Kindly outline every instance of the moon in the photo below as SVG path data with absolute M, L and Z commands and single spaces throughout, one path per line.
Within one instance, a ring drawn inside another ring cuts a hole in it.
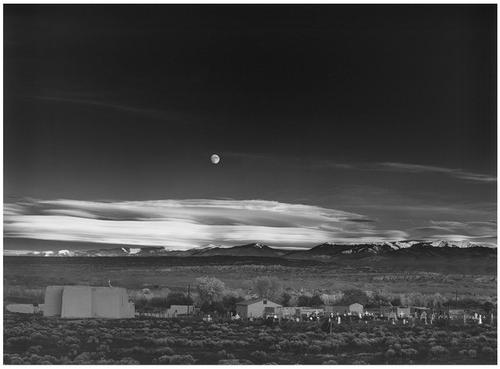
M 210 157 L 212 163 L 214 164 L 218 164 L 220 162 L 220 158 L 219 155 L 215 154 L 211 155 L 211 159 Z

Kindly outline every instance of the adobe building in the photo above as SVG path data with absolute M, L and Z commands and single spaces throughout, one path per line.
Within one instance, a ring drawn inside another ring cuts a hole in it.
M 176 317 L 180 315 L 191 315 L 195 313 L 195 309 L 194 305 L 171 305 L 169 309 L 166 312 L 166 316 L 169 317 Z
M 401 318 L 406 318 L 411 316 L 411 308 L 409 307 L 399 307 L 398 305 L 397 310 L 397 316 Z
M 343 305 L 325 306 L 324 309 L 326 313 L 343 314 L 363 314 L 364 310 L 362 305 L 358 303 L 352 303 L 354 304 L 347 305 Z
M 256 299 L 252 300 L 244 301 L 236 304 L 236 311 L 239 316 L 243 319 L 254 318 L 260 318 L 264 317 L 269 314 L 276 314 L 276 309 L 282 306 L 267 299 Z
M 50 286 L 46 287 L 43 313 L 44 316 L 60 316 L 62 309 L 62 295 L 64 286 Z
M 124 288 L 112 287 L 70 286 L 48 286 L 45 293 L 44 316 L 59 316 L 62 318 L 101 318 L 116 319 L 133 318 L 135 315 L 135 308 L 133 303 L 129 301 L 128 294 Z

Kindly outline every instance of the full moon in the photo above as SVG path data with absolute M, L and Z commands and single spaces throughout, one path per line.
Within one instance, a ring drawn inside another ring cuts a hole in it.
M 220 158 L 219 155 L 215 154 L 214 154 L 212 155 L 211 156 L 211 161 L 213 164 L 217 164 L 220 162 Z

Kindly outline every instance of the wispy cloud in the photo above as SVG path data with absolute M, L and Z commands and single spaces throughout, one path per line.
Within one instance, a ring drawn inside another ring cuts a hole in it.
M 90 99 L 56 96 L 33 96 L 32 99 L 38 100 L 59 103 L 66 103 L 99 107 L 124 112 L 142 115 L 157 119 L 175 119 L 179 118 L 178 114 L 175 114 L 170 111 L 168 111 L 157 109 L 145 108 L 108 102 L 103 100 Z
M 58 199 L 60 200 L 34 200 L 4 205 L 4 233 L 6 237 L 18 237 L 48 240 L 74 241 L 137 245 L 152 245 L 175 249 L 185 249 L 213 243 L 228 245 L 259 241 L 279 247 L 311 246 L 325 241 L 350 242 L 385 241 L 405 238 L 409 235 L 401 230 L 379 229 L 366 217 L 360 214 L 315 206 L 260 200 L 211 200 L 205 199 L 138 201 L 82 201 Z
M 274 161 L 284 164 L 307 168 L 313 168 L 321 170 L 336 170 L 381 171 L 400 173 L 434 173 L 446 175 L 450 177 L 458 179 L 483 183 L 493 183 L 497 181 L 497 177 L 492 175 L 479 173 L 468 171 L 458 168 L 449 168 L 437 166 L 395 162 L 349 163 L 333 160 L 328 160 L 309 158 L 306 159 L 298 157 L 290 158 L 277 157 L 272 155 L 249 153 L 242 153 L 230 152 L 226 155 L 237 158 L 251 160 L 267 161 L 266 162 Z
M 337 169 L 371 171 L 384 171 L 400 173 L 436 173 L 446 175 L 457 179 L 487 183 L 492 183 L 497 181 L 496 177 L 491 175 L 472 172 L 461 169 L 417 164 L 394 162 L 359 163 L 355 164 L 350 164 L 333 161 L 318 161 L 315 165 L 316 168 L 333 169 Z
M 418 237 L 435 240 L 456 240 L 480 242 L 487 244 L 496 245 L 497 233 L 497 226 L 496 222 L 482 221 L 455 221 L 441 220 L 437 221 L 431 220 L 428 226 L 415 228 L 411 231 L 419 236 Z
M 384 162 L 380 163 L 373 164 L 373 169 L 410 173 L 440 173 L 460 179 L 482 182 L 494 182 L 498 179 L 491 175 L 475 173 L 460 169 L 456 169 L 434 166 L 393 162 Z

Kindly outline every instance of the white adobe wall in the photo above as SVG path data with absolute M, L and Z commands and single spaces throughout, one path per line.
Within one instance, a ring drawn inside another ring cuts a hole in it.
M 6 306 L 6 310 L 10 312 L 26 314 L 32 314 L 35 312 L 35 308 L 33 304 L 10 304 Z
M 47 286 L 45 293 L 45 297 L 43 311 L 43 316 L 60 316 L 62 311 L 62 297 L 64 286 Z
M 120 318 L 120 310 L 122 298 L 121 292 L 119 288 L 99 287 L 92 287 L 92 316 L 98 318 Z
M 129 297 L 127 292 L 125 288 L 121 288 L 122 301 L 123 301 L 120 307 L 120 317 L 123 318 L 134 318 L 135 316 L 135 307 L 134 303 L 129 301 Z
M 194 311 L 194 306 L 190 305 L 170 305 L 172 306 L 168 309 L 172 311 L 172 313 L 181 314 L 188 314 L 188 311 L 191 315 Z
M 125 318 L 131 318 L 135 317 L 135 309 L 134 304 L 129 302 L 129 298 L 126 289 L 115 287 L 66 286 L 50 286 L 46 289 L 44 309 L 43 307 L 44 316 L 60 316 L 63 318 L 108 318 L 112 319 Z
M 123 318 L 134 318 L 135 316 L 135 306 L 133 302 L 129 302 L 128 300 L 128 296 L 127 294 L 126 299 L 127 303 L 122 306 L 120 312 L 121 310 L 120 317 Z
M 85 286 L 65 286 L 63 291 L 62 302 L 62 309 L 61 318 L 90 318 L 93 316 L 92 311 L 92 292 L 91 287 Z
M 265 313 L 265 308 L 267 307 L 271 307 L 275 308 L 280 307 L 282 306 L 269 300 L 268 299 L 266 304 L 263 303 L 263 300 L 261 300 L 249 305 L 248 304 L 247 311 L 248 318 L 252 317 L 255 318 L 263 317 Z
M 117 287 L 92 287 L 92 312 L 94 317 L 99 318 L 113 318 L 117 319 L 122 318 L 133 318 L 135 315 L 134 303 L 129 303 L 129 298 L 126 289 Z

